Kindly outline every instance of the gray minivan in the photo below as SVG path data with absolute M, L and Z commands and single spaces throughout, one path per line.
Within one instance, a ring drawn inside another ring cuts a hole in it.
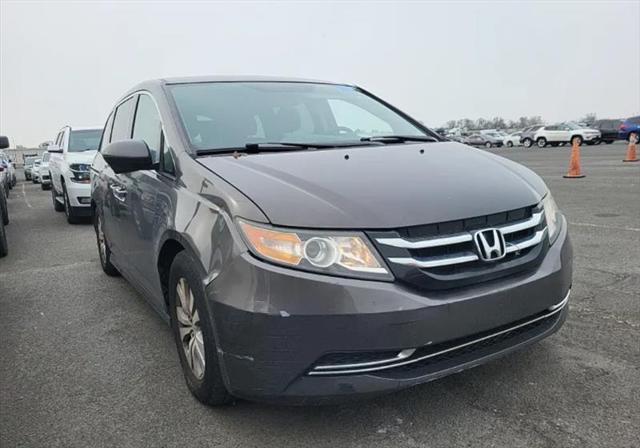
M 545 338 L 559 329 L 566 318 L 572 278 L 572 250 L 565 221 L 543 181 L 529 169 L 483 150 L 445 140 L 399 110 L 357 86 L 316 81 L 255 77 L 207 77 L 152 80 L 139 84 L 118 100 L 107 120 L 99 150 L 91 168 L 92 205 L 100 262 L 107 275 L 123 275 L 171 325 L 188 388 L 202 403 L 223 404 L 235 397 L 266 401 L 305 404 L 368 396 L 413 386 L 484 363 Z

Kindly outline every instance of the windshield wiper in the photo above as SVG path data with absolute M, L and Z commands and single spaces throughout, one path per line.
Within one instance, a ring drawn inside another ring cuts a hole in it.
M 207 155 L 220 154 L 234 152 L 245 154 L 252 154 L 264 152 L 273 152 L 318 149 L 337 148 L 357 146 L 363 146 L 373 144 L 382 144 L 378 142 L 355 141 L 355 142 L 316 143 L 312 142 L 270 142 L 248 143 L 243 147 L 237 147 L 199 150 L 195 153 L 198 155 Z
M 412 141 L 423 142 L 435 142 L 439 141 L 435 138 L 430 136 L 416 136 L 394 135 L 382 135 L 378 136 L 363 137 L 359 140 L 365 142 L 372 142 L 393 143 L 400 142 L 400 143 Z

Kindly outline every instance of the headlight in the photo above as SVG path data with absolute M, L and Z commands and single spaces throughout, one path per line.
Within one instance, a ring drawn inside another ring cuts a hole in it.
M 560 212 L 555 201 L 549 191 L 542 202 L 544 210 L 548 233 L 549 241 L 552 245 L 557 236 L 559 229 Z
M 392 277 L 382 261 L 364 235 L 353 233 L 280 229 L 255 224 L 242 220 L 238 220 L 239 226 L 253 253 L 258 257 L 284 265 L 304 270 L 319 272 L 329 274 L 363 278 L 388 279 Z
M 72 181 L 82 183 L 86 183 L 90 182 L 90 177 L 89 173 L 90 165 L 86 164 L 70 164 L 69 167 L 72 176 L 71 179 Z

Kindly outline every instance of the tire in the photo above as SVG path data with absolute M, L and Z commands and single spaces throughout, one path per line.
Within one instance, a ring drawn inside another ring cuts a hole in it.
M 635 136 L 635 142 L 638 143 L 638 133 L 634 132 L 631 132 L 628 134 L 627 141 L 630 142 L 632 141 L 632 136 Z
M 49 186 L 44 184 L 45 183 L 41 183 L 41 190 L 48 190 L 49 188 Z
M 8 245 L 6 237 L 5 226 L 5 225 L 0 219 L 0 259 L 8 254 Z
M 573 146 L 574 142 L 577 143 L 578 146 L 581 146 L 583 141 L 582 137 L 578 135 L 574 135 L 576 136 L 572 136 L 570 142 Z
M 551 143 L 549 144 L 553 147 L 558 147 L 559 145 L 559 143 L 557 142 L 553 142 L 555 143 Z
M 2 192 L 2 189 L 0 189 L 0 222 L 1 222 L 5 225 L 9 225 L 9 220 L 8 207 L 6 198 Z
M 492 148 L 493 146 L 494 145 L 490 142 L 486 142 L 484 146 L 487 148 Z
M 96 234 L 97 247 L 101 266 L 106 275 L 113 277 L 120 276 L 120 272 L 118 270 L 111 262 L 111 251 L 107 240 L 103 230 L 103 221 L 100 214 L 96 211 L 94 222 L 94 227 Z
M 170 268 L 169 283 L 169 311 L 171 319 L 171 325 L 186 383 L 192 394 L 202 403 L 213 406 L 223 405 L 232 401 L 232 397 L 225 387 L 218 359 L 218 354 L 212 325 L 207 310 L 203 282 L 204 275 L 200 273 L 196 263 L 187 252 L 181 251 L 175 258 Z M 180 294 L 184 299 L 179 298 L 178 286 L 185 292 Z M 187 360 L 187 352 L 192 353 L 189 357 L 193 362 Z
M 547 142 L 546 138 L 542 137 L 541 137 L 537 139 L 536 143 L 539 148 L 544 148 L 547 146 Z
M 533 140 L 529 138 L 525 138 L 522 142 L 523 146 L 526 148 L 531 148 L 533 145 Z
M 73 208 L 70 203 L 65 185 L 63 184 L 64 211 L 69 224 L 76 224 L 80 222 L 80 218 L 75 214 Z
M 60 212 L 64 211 L 64 205 L 60 203 L 60 202 L 56 200 L 56 193 L 55 188 L 51 188 L 52 197 L 53 207 L 56 212 Z
M 506 146 L 510 148 L 512 148 L 514 145 L 512 141 L 507 141 Z

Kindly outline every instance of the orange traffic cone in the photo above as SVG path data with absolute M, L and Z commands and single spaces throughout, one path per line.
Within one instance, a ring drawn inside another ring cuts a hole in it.
M 586 176 L 581 173 L 580 162 L 580 152 L 578 144 L 576 139 L 574 139 L 572 144 L 570 160 L 568 173 L 562 177 L 567 178 L 582 178 Z
M 636 142 L 637 138 L 634 133 L 629 138 L 629 144 L 627 149 L 626 158 L 622 161 L 625 162 L 637 162 L 640 160 L 637 158 L 636 149 Z

